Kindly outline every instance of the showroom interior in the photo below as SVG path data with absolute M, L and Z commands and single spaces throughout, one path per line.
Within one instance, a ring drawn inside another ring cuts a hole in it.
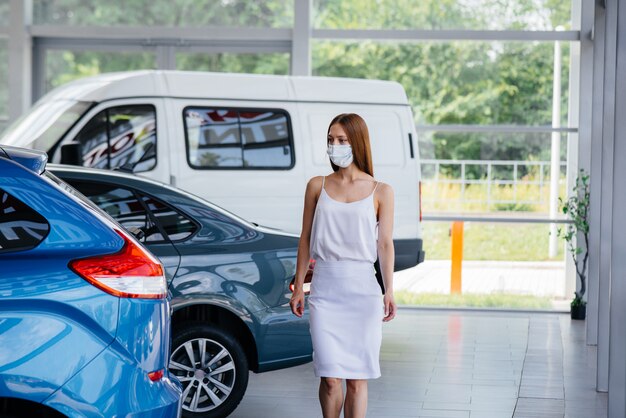
M 443 1 L 385 0 L 218 0 L 194 1 L 0 0 L 0 132 L 5 131 L 51 90 L 78 79 L 112 72 L 151 70 L 265 74 L 305 77 L 344 77 L 393 81 L 404 87 L 414 117 L 418 160 L 421 164 L 420 200 L 424 263 L 395 275 L 399 311 L 396 319 L 383 327 L 382 378 L 370 383 L 368 417 L 626 417 L 626 217 L 626 67 L 626 4 L 617 0 L 447 0 Z M 232 417 L 321 417 L 311 362 L 268 372 L 250 373 L 247 391 Z M 578 173 L 586 173 L 588 183 L 587 244 L 580 229 L 574 233 L 574 245 L 589 253 L 585 266 L 574 260 L 560 230 L 572 224 L 561 204 L 577 188 Z M 578 271 L 581 267 L 586 283 L 584 320 L 570 319 L 570 300 L 581 288 Z M 460 254 L 453 249 L 460 238 Z M 494 293 L 500 302 L 490 305 Z M 292 185 L 304 191 L 305 183 Z M 331 173 L 327 167 L 316 174 Z

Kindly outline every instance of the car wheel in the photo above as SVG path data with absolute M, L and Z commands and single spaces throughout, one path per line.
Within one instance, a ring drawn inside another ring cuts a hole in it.
M 239 342 L 230 334 L 212 325 L 193 323 L 182 325 L 175 333 L 172 345 L 172 352 L 170 360 L 169 371 L 179 379 L 183 386 L 182 403 L 184 417 L 203 418 L 219 418 L 228 416 L 239 404 L 247 387 L 249 370 L 246 356 Z

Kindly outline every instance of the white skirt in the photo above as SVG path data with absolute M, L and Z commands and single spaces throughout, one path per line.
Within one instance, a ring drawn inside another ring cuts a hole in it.
M 368 379 L 381 377 L 379 356 L 382 339 L 382 320 L 384 316 L 384 307 L 381 290 L 376 278 L 373 263 L 348 260 L 330 261 L 316 260 L 308 300 L 309 304 L 310 330 L 312 339 L 314 372 L 317 377 L 331 377 L 347 379 Z

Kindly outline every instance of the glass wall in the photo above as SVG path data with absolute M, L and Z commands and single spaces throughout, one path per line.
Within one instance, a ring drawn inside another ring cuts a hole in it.
M 565 243 L 556 237 L 556 229 L 544 221 L 551 217 L 549 200 L 567 196 L 568 156 L 577 146 L 577 126 L 569 126 L 570 43 L 546 41 L 401 41 L 366 39 L 345 40 L 319 39 L 312 43 L 312 67 L 314 75 L 393 80 L 403 85 L 411 103 L 417 128 L 422 177 L 423 238 L 426 260 L 421 266 L 395 274 L 399 303 L 419 305 L 560 309 L 566 306 Z M 350 1 L 314 0 L 314 26 L 321 29 L 456 30 L 455 36 L 463 40 L 463 30 L 566 30 L 571 28 L 571 2 L 546 0 L 510 2 L 495 0 L 452 0 L 448 1 L 372 0 Z M 452 220 L 460 221 L 463 243 L 461 293 L 451 291 Z M 560 165 L 551 167 L 554 140 L 558 144 Z M 553 124 L 555 88 L 560 91 L 557 122 Z M 560 82 L 555 84 L 555 50 L 559 50 Z M 558 176 L 556 195 L 551 195 L 551 178 Z M 551 250 L 551 240 L 556 242 L 556 250 Z M 552 126 L 567 129 L 551 131 Z
M 392 80 L 403 84 L 413 108 L 417 124 L 540 125 L 550 125 L 552 116 L 552 101 L 554 50 L 554 42 L 415 42 L 411 43 L 360 41 L 351 42 L 337 41 L 315 41 L 313 45 L 313 75 L 336 76 Z M 566 125 L 568 104 L 569 44 L 563 43 L 561 57 L 562 66 L 561 75 L 561 124 Z
M 461 301 L 473 305 L 481 298 L 493 306 L 492 290 L 504 306 L 512 307 L 512 295 L 533 297 L 549 297 L 551 304 L 564 299 L 565 256 L 562 240 L 554 250 L 556 229 L 545 221 L 555 216 L 550 210 L 550 202 L 568 195 L 567 185 L 576 173 L 576 161 L 568 161 L 578 147 L 577 118 L 577 95 L 569 91 L 577 86 L 578 42 L 573 35 L 580 22 L 571 23 L 572 0 L 312 0 L 311 28 L 294 27 L 295 15 L 307 0 L 222 1 L 202 0 L 129 0 L 122 3 L 93 0 L 33 0 L 34 63 L 42 68 L 33 68 L 35 95 L 40 95 L 68 81 L 105 72 L 160 68 L 193 71 L 270 74 L 291 74 L 293 57 L 298 57 L 296 34 L 309 33 L 312 76 L 364 78 L 396 81 L 404 87 L 414 113 L 422 175 L 423 234 L 426 263 L 397 275 L 398 290 L 428 293 L 426 289 L 407 285 L 437 276 L 439 288 L 450 283 L 451 220 L 465 221 L 464 265 L 468 271 L 487 271 L 486 262 L 502 277 L 543 277 L 547 287 L 524 279 L 502 281 L 506 287 L 469 285 Z M 7 40 L 1 37 L 2 26 L 8 24 L 8 0 L 0 0 L 0 129 L 7 112 Z M 545 31 L 567 31 L 558 43 L 547 40 Z M 407 292 L 405 303 L 429 304 Z M 102 28 L 119 31 L 124 36 L 108 36 Z M 559 163 L 551 164 L 552 155 L 558 147 Z M 204 38 L 200 29 L 236 29 L 208 32 Z M 434 296 L 430 301 L 437 305 L 443 300 Z M 540 267 L 553 276 L 538 274 Z M 545 288 L 558 289 L 547 296 Z M 555 82 L 554 68 L 560 68 Z
M 137 70 L 144 69 L 156 69 L 156 61 L 154 53 L 127 51 L 112 52 L 90 51 L 79 51 L 48 49 L 45 56 L 45 92 L 70 81 L 80 78 L 108 72 Z
M 458 29 L 481 30 L 553 30 L 559 26 L 570 28 L 571 2 L 556 0 L 521 0 L 513 1 L 491 0 L 365 0 L 353 1 L 331 0 L 314 0 L 315 20 L 315 27 L 330 29 L 340 28 L 345 29 Z
M 431 214 L 454 213 L 485 213 L 500 214 L 508 212 L 549 217 L 550 181 L 552 177 L 551 157 L 552 133 L 434 132 L 425 131 L 419 134 L 422 180 L 423 208 L 425 213 Z M 559 171 L 559 197 L 564 198 L 566 194 L 566 166 L 569 134 L 559 134 L 559 145 L 561 160 Z
M 289 74 L 290 60 L 290 53 L 207 53 L 195 52 L 191 53 L 183 52 L 176 53 L 176 68 L 179 70 L 242 73 L 273 74 Z
M 261 27 L 272 28 L 291 27 L 293 23 L 293 1 L 254 1 L 238 0 L 226 1 L 204 0 L 137 0 L 121 2 L 110 2 L 98 0 L 34 0 L 34 24 L 81 26 L 165 26 L 182 27 L 205 26 L 240 27 Z
M 10 16 L 9 5 L 9 0 L 0 0 L 0 27 L 4 26 L 8 26 Z

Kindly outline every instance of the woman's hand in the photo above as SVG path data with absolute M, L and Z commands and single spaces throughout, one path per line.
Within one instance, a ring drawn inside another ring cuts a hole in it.
M 289 303 L 293 314 L 299 317 L 302 317 L 304 312 L 304 291 L 301 289 L 294 289 L 294 290 Z
M 383 322 L 387 322 L 392 320 L 395 317 L 397 308 L 394 298 L 393 294 L 386 292 L 383 299 L 384 305 L 384 315 Z

